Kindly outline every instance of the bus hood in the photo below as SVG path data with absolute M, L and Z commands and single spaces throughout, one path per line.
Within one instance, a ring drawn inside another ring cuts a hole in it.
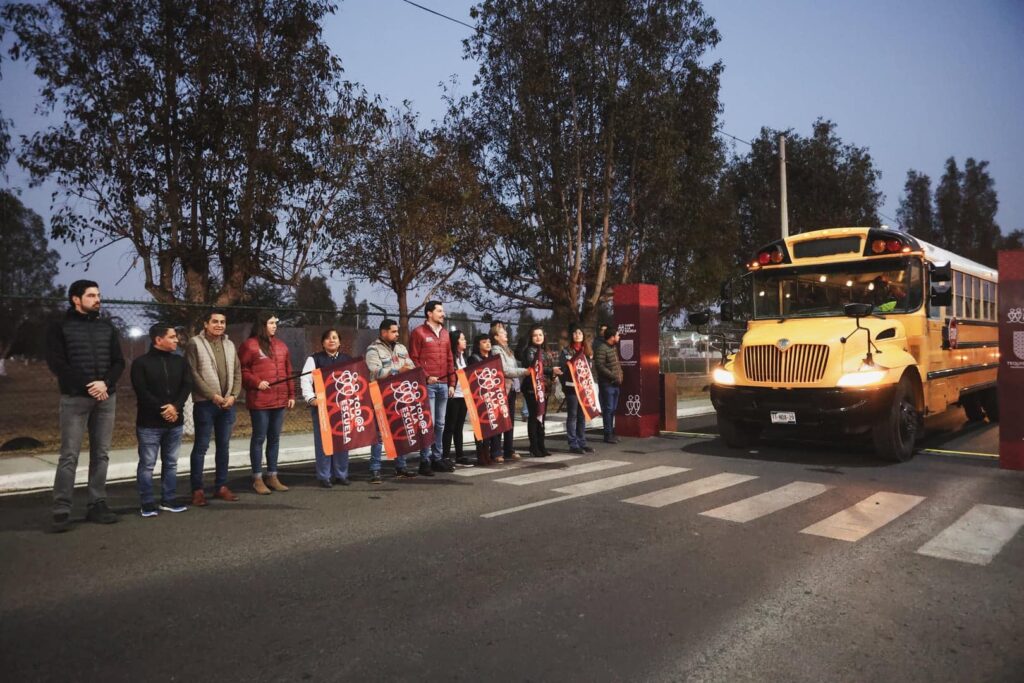
M 867 334 L 863 331 L 854 332 L 857 327 L 856 319 L 843 317 L 824 318 L 795 318 L 782 321 L 775 320 L 750 322 L 743 340 L 743 346 L 765 345 L 824 344 L 836 351 L 842 350 L 845 357 L 862 356 L 867 352 Z M 893 319 L 882 319 L 875 317 L 860 318 L 860 325 L 870 331 L 871 339 L 880 347 L 901 350 L 906 344 L 906 333 L 903 324 Z M 876 355 L 875 363 L 884 367 L 895 367 L 905 365 L 908 359 L 902 353 Z M 892 329 L 882 340 L 877 339 L 879 334 Z M 841 339 L 848 339 L 845 344 Z

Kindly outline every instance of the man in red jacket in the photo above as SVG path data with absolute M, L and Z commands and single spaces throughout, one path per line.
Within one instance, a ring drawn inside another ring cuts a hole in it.
M 448 332 L 444 325 L 445 315 L 442 303 L 438 301 L 428 301 L 425 305 L 426 322 L 412 331 L 410 336 L 409 355 L 416 366 L 423 369 L 427 377 L 428 393 L 434 425 L 435 442 L 421 450 L 419 470 L 421 475 L 432 476 L 434 471 L 454 472 L 454 464 L 442 459 L 442 441 L 447 400 L 453 395 L 456 379 L 454 363 Z

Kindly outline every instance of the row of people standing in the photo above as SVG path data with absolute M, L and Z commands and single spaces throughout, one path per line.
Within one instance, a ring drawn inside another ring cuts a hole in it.
M 530 456 L 545 457 L 551 454 L 546 445 L 547 387 L 556 379 L 561 382 L 567 409 L 566 428 L 570 452 L 577 454 L 593 452 L 586 439 L 586 416 L 579 402 L 568 364 L 581 353 L 596 373 L 604 415 L 604 440 L 615 444 L 614 417 L 622 372 L 614 346 L 618 340 L 617 332 L 602 328 L 597 363 L 581 327 L 575 323 L 568 326 L 568 343 L 556 357 L 546 350 L 544 329 L 539 324 L 529 328 L 523 336 L 515 353 L 509 347 L 507 330 L 501 322 L 491 325 L 490 334 L 475 337 L 469 355 L 465 333 L 457 330 L 450 332 L 450 341 L 455 367 L 459 369 L 489 359 L 493 353 L 501 358 L 508 394 L 508 403 L 514 428 L 516 398 L 521 392 L 525 404 Z M 443 456 L 448 460 L 454 445 L 455 461 L 461 464 L 471 464 L 463 449 L 462 436 L 467 410 L 461 390 L 457 388 L 453 397 L 447 405 L 443 438 Z M 502 464 L 507 459 L 515 460 L 521 457 L 513 448 L 513 428 L 499 436 L 476 444 L 478 465 Z
M 190 338 L 184 356 L 177 354 L 179 339 L 173 326 L 158 323 L 150 328 L 151 349 L 132 364 L 131 375 L 137 398 L 136 429 L 139 457 L 136 479 L 143 517 L 187 509 L 176 500 L 177 455 L 183 434 L 185 402 L 192 395 L 195 438 L 190 457 L 191 503 L 196 506 L 208 505 L 203 479 L 206 453 L 215 442 L 214 498 L 237 502 L 238 496 L 227 486 L 230 440 L 236 418 L 236 404 L 244 387 L 251 419 L 250 458 L 253 491 L 262 495 L 289 490 L 278 474 L 278 458 L 285 411 L 295 406 L 295 378 L 288 346 L 277 337 L 277 318 L 270 314 L 259 315 L 248 338 L 236 348 L 227 335 L 226 313 L 213 309 L 204 318 L 202 332 Z M 456 383 L 455 369 L 498 355 L 506 375 L 509 405 L 514 407 L 521 391 L 530 410 L 530 451 L 539 458 L 549 453 L 545 447 L 542 402 L 543 385 L 530 380 L 530 366 L 542 378 L 564 377 L 565 367 L 556 367 L 544 349 L 543 329 L 530 329 L 516 355 L 510 350 L 506 326 L 494 322 L 488 335 L 475 337 L 469 358 L 464 334 L 448 335 L 442 303 L 433 300 L 425 306 L 426 321 L 414 330 L 408 351 L 398 340 L 398 324 L 391 320 L 382 321 L 377 339 L 366 349 L 365 360 L 372 380 L 419 366 L 426 372 L 436 438 L 420 452 L 420 475 L 453 471 L 450 446 L 454 441 L 457 458 L 467 459 L 460 446 L 466 411 L 465 399 Z M 116 384 L 125 367 L 117 329 L 99 316 L 101 298 L 97 283 L 79 279 L 68 288 L 69 312 L 47 332 L 47 361 L 61 388 L 61 453 L 54 480 L 53 530 L 69 530 L 73 490 L 80 448 L 87 432 L 90 438 L 90 455 L 87 520 L 107 524 L 118 520 L 106 504 L 105 484 L 114 420 Z M 325 457 L 317 428 L 316 397 L 307 374 L 300 385 L 313 425 L 317 477 L 323 486 L 349 483 L 347 452 Z M 307 359 L 302 373 L 346 360 L 338 331 L 330 328 L 321 337 L 322 350 Z M 483 465 L 521 457 L 513 450 L 513 429 L 475 446 Z M 569 444 L 588 450 L 574 394 L 568 391 L 574 426 Z M 371 448 L 371 483 L 380 483 L 382 449 L 380 441 Z M 153 474 L 158 458 L 162 463 L 160 501 L 153 493 Z M 395 464 L 398 477 L 415 477 L 401 457 Z M 574 356 L 583 331 L 572 331 Z

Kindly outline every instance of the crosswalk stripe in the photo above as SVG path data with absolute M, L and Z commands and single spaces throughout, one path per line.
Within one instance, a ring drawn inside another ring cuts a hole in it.
M 1024 525 L 1024 509 L 992 505 L 978 504 L 920 548 L 917 553 L 928 556 L 987 566 L 1009 540 L 1011 540 Z
M 655 508 L 659 508 L 706 494 L 755 479 L 756 476 L 728 473 L 721 473 L 681 484 L 676 486 L 627 499 L 623 502 Z
M 701 515 L 723 520 L 744 523 L 778 511 L 816 496 L 828 490 L 830 486 L 816 483 L 796 481 L 776 489 L 733 503 L 700 513 Z
M 602 460 L 572 465 L 559 469 L 545 469 L 537 472 L 533 472 L 495 480 L 500 483 L 520 486 L 548 481 L 625 466 L 631 464 L 623 461 Z
M 635 484 L 688 471 L 688 468 L 684 468 L 668 466 L 657 466 L 651 468 L 554 489 L 553 491 L 564 495 L 481 515 L 484 518 L 492 518 L 585 496 Z
M 684 468 L 669 466 L 657 466 L 651 468 L 572 485 L 554 489 L 554 492 L 575 495 L 587 495 L 606 491 L 630 485 L 689 471 L 689 468 Z
M 514 469 L 551 463 L 566 462 L 580 458 L 580 456 L 567 454 L 555 454 L 541 459 L 527 458 L 509 463 L 507 460 L 505 465 L 497 465 L 493 467 L 474 467 L 456 470 L 452 475 L 463 477 L 472 477 L 490 474 L 499 474 Z
M 920 496 L 883 492 L 879 492 L 854 505 L 802 530 L 801 533 L 854 542 L 893 521 L 919 504 L 924 498 Z

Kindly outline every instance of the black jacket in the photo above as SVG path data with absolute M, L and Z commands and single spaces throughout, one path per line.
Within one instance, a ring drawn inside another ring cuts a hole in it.
M 74 396 L 88 396 L 87 385 L 100 379 L 106 383 L 109 393 L 114 393 L 117 382 L 125 367 L 118 331 L 111 323 L 95 314 L 83 315 L 72 308 L 68 310 L 63 320 L 52 323 L 47 332 L 46 357 L 48 366 L 57 379 L 62 394 Z
M 137 397 L 137 427 L 171 427 L 183 424 L 183 407 L 192 387 L 191 374 L 183 357 L 151 347 L 147 353 L 133 361 L 131 368 L 131 381 Z M 162 405 L 173 404 L 179 411 L 178 421 L 171 423 L 161 417 Z
M 522 350 L 519 360 L 524 368 L 528 369 L 533 367 L 538 357 L 542 357 L 544 378 L 550 380 L 553 376 L 553 369 L 556 365 L 553 358 L 550 353 L 538 346 L 531 344 Z M 531 394 L 535 393 L 534 384 L 530 381 L 530 377 L 528 374 L 523 380 L 521 386 L 523 393 L 527 394 Z

